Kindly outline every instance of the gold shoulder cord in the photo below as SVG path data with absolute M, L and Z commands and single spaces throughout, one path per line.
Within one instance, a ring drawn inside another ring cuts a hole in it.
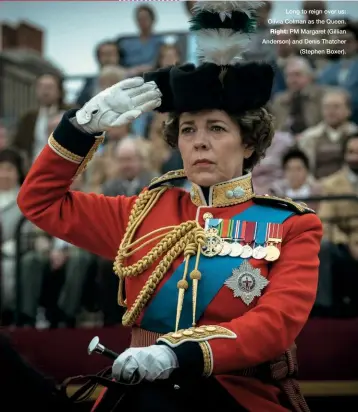
M 184 222 L 177 226 L 168 226 L 157 229 L 136 240 L 133 240 L 138 228 L 168 187 L 162 187 L 143 192 L 139 196 L 131 211 L 125 234 L 119 248 L 114 264 L 114 271 L 119 278 L 119 284 L 118 301 L 120 305 L 126 306 L 123 296 L 124 281 L 126 277 L 133 277 L 138 276 L 146 270 L 156 261 L 162 257 L 143 287 L 132 306 L 123 316 L 122 323 L 126 326 L 132 326 L 138 318 L 144 307 L 150 299 L 172 264 L 183 252 L 184 254 L 185 267 L 182 280 L 177 283 L 179 291 L 176 322 L 176 331 L 178 330 L 185 292 L 188 288 L 188 283 L 186 279 L 188 271 L 188 265 L 190 257 L 196 254 L 195 269 L 191 272 L 190 277 L 193 282 L 193 326 L 195 326 L 195 318 L 198 283 L 201 277 L 198 267 L 202 246 L 205 242 L 205 232 L 196 221 L 190 221 Z M 161 239 L 147 254 L 135 263 L 125 267 L 124 260 L 134 254 L 143 247 L 159 239 Z

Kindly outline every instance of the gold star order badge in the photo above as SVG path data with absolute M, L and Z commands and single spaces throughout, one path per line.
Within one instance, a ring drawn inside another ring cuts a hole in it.
M 255 297 L 260 297 L 262 290 L 270 283 L 267 279 L 260 274 L 260 269 L 255 268 L 246 260 L 237 268 L 233 269 L 232 276 L 225 281 L 225 285 L 229 287 L 234 293 L 234 297 L 240 297 L 246 305 L 250 305 Z

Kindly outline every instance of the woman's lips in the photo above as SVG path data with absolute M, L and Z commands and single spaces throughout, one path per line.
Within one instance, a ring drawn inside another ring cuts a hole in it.
M 203 160 L 196 160 L 198 161 L 194 162 L 194 165 L 201 166 L 207 166 L 215 164 L 213 162 L 206 159 L 201 159 Z

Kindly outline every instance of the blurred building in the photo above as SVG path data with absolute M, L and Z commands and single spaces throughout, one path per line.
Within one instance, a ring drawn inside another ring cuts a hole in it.
M 39 28 L 25 22 L 21 22 L 16 26 L 12 26 L 5 23 L 0 26 L 0 120 L 10 128 L 22 113 L 36 104 L 35 98 L 34 87 L 36 77 L 45 72 L 53 72 L 58 73 L 59 71 L 55 66 L 43 58 L 43 54 L 44 32 Z
M 41 56 L 43 49 L 43 31 L 39 28 L 25 22 L 21 22 L 16 26 L 14 27 L 5 23 L 1 25 L 0 50 L 17 49 L 27 49 L 38 52 Z

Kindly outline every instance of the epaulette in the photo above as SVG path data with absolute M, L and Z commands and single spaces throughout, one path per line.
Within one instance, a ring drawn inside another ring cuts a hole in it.
M 255 195 L 253 199 L 254 203 L 271 206 L 276 207 L 285 208 L 293 211 L 298 214 L 315 213 L 315 211 L 309 208 L 305 203 L 301 202 L 294 202 L 291 198 L 285 197 L 287 198 L 282 198 L 274 196 L 266 195 Z
M 149 190 L 156 188 L 164 184 L 165 184 L 169 183 L 174 180 L 185 179 L 186 175 L 183 169 L 179 169 L 179 170 L 170 171 L 159 177 L 152 179 L 150 184 L 148 188 L 149 188 Z

